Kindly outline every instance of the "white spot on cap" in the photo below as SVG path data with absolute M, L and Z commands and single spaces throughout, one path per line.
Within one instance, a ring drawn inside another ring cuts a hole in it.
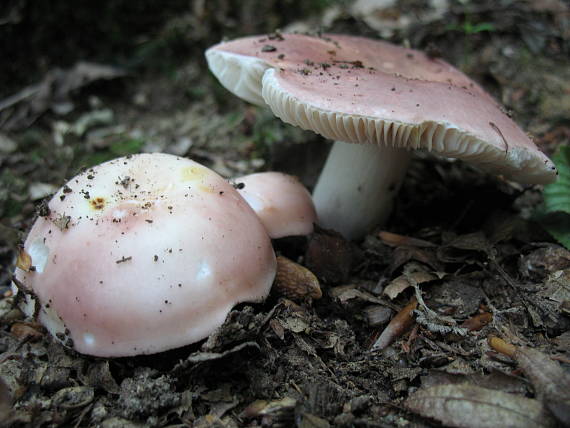
M 44 243 L 43 238 L 36 238 L 30 245 L 27 249 L 27 251 L 30 256 L 32 260 L 32 264 L 35 268 L 35 271 L 39 273 L 43 272 L 48 260 L 49 253 L 49 249 Z
M 265 204 L 263 200 L 259 197 L 256 195 L 249 193 L 248 194 L 246 190 L 245 192 L 240 192 L 240 194 L 246 201 L 251 208 L 257 213 L 261 211 L 265 208 Z
M 202 280 L 208 277 L 212 274 L 212 271 L 210 266 L 206 261 L 202 261 L 199 266 L 198 273 L 197 271 L 196 278 L 198 280 Z
M 113 211 L 113 218 L 116 220 L 120 220 L 126 216 L 127 216 L 127 210 L 117 209 Z
M 92 347 L 96 344 L 96 340 L 93 334 L 89 333 L 85 333 L 83 336 L 83 340 L 86 346 Z

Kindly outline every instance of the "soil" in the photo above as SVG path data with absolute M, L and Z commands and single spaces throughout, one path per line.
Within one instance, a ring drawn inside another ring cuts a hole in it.
M 420 153 L 413 160 L 389 222 L 359 242 L 349 243 L 331 231 L 317 230 L 311 236 L 274 240 L 276 252 L 309 268 L 319 279 L 323 297 L 289 299 L 274 291 L 263 304 L 240 304 L 231 312 L 222 328 L 203 342 L 159 354 L 115 359 L 85 357 L 55 342 L 43 327 L 17 310 L 10 285 L 18 248 L 48 197 L 78 171 L 114 157 L 148 151 L 161 151 L 195 159 L 227 177 L 274 169 L 297 175 L 311 189 L 330 144 L 316 135 L 283 124 L 266 111 L 247 104 L 228 94 L 207 70 L 202 51 L 222 38 L 290 29 L 380 37 L 439 55 L 465 72 L 500 100 L 548 156 L 570 140 L 570 7 L 562 1 L 446 1 L 400 0 L 370 13 L 341 1 L 280 2 L 272 1 L 165 2 L 160 12 L 148 2 L 88 2 L 81 12 L 65 1 L 48 11 L 37 2 L 13 0 L 0 19 L 0 43 L 10 59 L 0 81 L 0 292 L 0 425 L 19 427 L 93 426 L 98 427 L 181 426 L 212 427 L 271 426 L 327 427 L 434 426 L 498 426 L 498 420 L 486 425 L 490 409 L 474 404 L 475 411 L 444 409 L 416 394 L 435 388 L 458 386 L 507 394 L 505 400 L 529 400 L 522 413 L 527 426 L 569 425 L 570 398 L 564 392 L 570 366 L 570 254 L 532 219 L 542 200 L 541 186 L 524 186 L 484 173 L 464 163 Z M 522 351 L 509 357 L 488 340 L 497 336 L 520 349 L 538 350 L 543 358 L 532 354 L 532 369 L 523 362 Z M 379 350 L 372 345 L 384 334 L 385 347 Z M 525 413 L 536 404 L 540 417 Z M 554 386 L 544 391 L 541 375 Z M 393 334 L 386 340 L 386 325 Z

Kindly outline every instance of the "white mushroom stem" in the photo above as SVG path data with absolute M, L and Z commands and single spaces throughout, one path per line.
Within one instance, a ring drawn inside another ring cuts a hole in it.
M 319 223 L 322 227 L 333 229 L 339 232 L 347 239 L 358 239 L 375 226 L 385 221 L 391 212 L 394 200 L 406 172 L 411 153 L 402 149 L 366 144 L 353 144 L 337 141 L 332 148 L 313 193 L 313 199 L 316 206 Z

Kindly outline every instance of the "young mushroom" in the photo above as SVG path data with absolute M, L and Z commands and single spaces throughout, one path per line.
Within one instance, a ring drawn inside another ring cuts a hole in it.
M 48 205 L 49 213 L 37 219 L 26 240 L 24 250 L 31 260 L 31 266 L 20 266 L 15 273 L 16 289 L 25 296 L 24 309 L 28 315 L 34 314 L 58 340 L 81 353 L 98 356 L 113 357 L 155 353 L 195 342 L 206 337 L 223 323 L 228 313 L 236 303 L 262 300 L 267 296 L 276 272 L 276 261 L 269 237 L 256 215 L 231 184 L 209 169 L 193 161 L 165 154 L 141 154 L 110 161 L 79 174 L 58 191 Z
M 455 68 L 439 59 L 430 57 L 420 52 L 365 38 L 339 35 L 312 36 L 297 34 L 275 34 L 267 36 L 253 36 L 215 45 L 205 52 L 209 67 L 222 84 L 233 93 L 247 101 L 262 106 L 268 105 L 275 114 L 286 122 L 336 140 L 313 193 L 319 222 L 322 226 L 335 229 L 350 239 L 359 238 L 371 228 L 387 219 L 406 170 L 411 149 L 423 149 L 443 156 L 463 159 L 489 171 L 523 183 L 545 184 L 556 180 L 556 170 L 554 165 L 481 87 Z
M 274 239 L 288 236 L 307 235 L 313 232 L 313 225 L 316 221 L 316 211 L 310 194 L 297 178 L 286 174 L 275 172 L 264 172 L 247 175 L 233 180 L 238 191 L 256 213 L 265 227 L 270 237 Z

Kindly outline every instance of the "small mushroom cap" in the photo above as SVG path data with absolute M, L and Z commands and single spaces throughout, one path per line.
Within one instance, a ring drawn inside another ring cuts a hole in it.
M 154 353 L 192 343 L 206 337 L 222 324 L 231 308 L 238 302 L 263 300 L 269 292 L 276 270 L 275 256 L 267 233 L 253 211 L 229 183 L 211 170 L 193 161 L 165 154 L 141 154 L 108 162 L 88 170 L 70 180 L 49 202 L 49 216 L 37 218 L 25 242 L 25 250 L 31 257 L 35 270 L 16 269 L 16 278 L 35 294 L 41 304 L 39 319 L 58 340 L 82 353 L 107 357 Z M 28 296 L 27 313 L 32 312 L 32 298 Z
M 236 178 L 233 182 L 244 185 L 237 190 L 257 214 L 271 238 L 279 238 L 287 236 L 307 235 L 313 232 L 313 225 L 316 221 L 316 211 L 311 196 L 307 190 L 296 177 L 278 172 L 263 172 Z
M 499 105 L 477 84 L 455 68 L 439 59 L 431 58 L 420 52 L 365 38 L 336 35 L 311 36 L 296 34 L 272 36 L 254 36 L 219 44 L 209 49 L 206 54 L 211 69 L 223 85 L 242 98 L 259 105 L 266 104 L 285 122 L 314 131 L 328 138 L 355 143 L 369 143 L 411 149 L 424 149 L 444 156 L 464 159 L 490 171 L 524 183 L 547 183 L 556 180 L 556 168 L 523 131 L 504 113 Z

